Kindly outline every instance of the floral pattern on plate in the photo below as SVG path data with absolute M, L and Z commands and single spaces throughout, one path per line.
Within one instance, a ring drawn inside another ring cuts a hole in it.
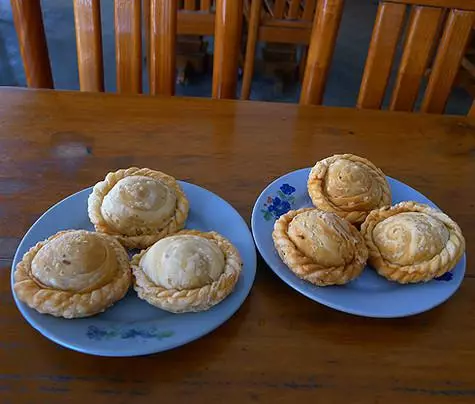
M 159 340 L 170 337 L 174 335 L 174 331 L 161 331 L 153 327 L 148 329 L 141 329 L 131 328 L 127 329 L 111 328 L 101 328 L 94 325 L 90 325 L 87 330 L 86 335 L 89 339 L 98 341 L 114 339 L 133 339 L 138 337 L 145 339 L 155 339 Z
M 277 192 L 277 196 L 269 196 L 263 206 L 263 210 L 262 208 L 261 211 L 265 220 L 268 221 L 272 219 L 276 220 L 281 216 L 291 210 L 295 203 L 295 196 L 292 195 L 296 192 L 296 188 L 289 184 L 284 183 Z

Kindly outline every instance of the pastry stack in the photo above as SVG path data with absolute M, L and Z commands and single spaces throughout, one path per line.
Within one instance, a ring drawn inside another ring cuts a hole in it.
M 102 312 L 124 297 L 132 284 L 140 298 L 161 309 L 176 313 L 207 310 L 221 301 L 232 292 L 240 275 L 242 263 L 239 253 L 232 243 L 216 232 L 202 232 L 195 230 L 183 230 L 189 211 L 189 202 L 175 178 L 161 172 L 145 168 L 128 168 L 109 173 L 104 180 L 95 185 L 88 201 L 88 215 L 96 231 L 74 230 L 62 231 L 39 243 L 30 249 L 16 267 L 14 277 L 14 288 L 18 298 L 37 311 L 59 317 L 70 318 L 86 317 Z M 129 262 L 128 249 L 140 249 Z
M 402 202 L 391 207 L 391 193 L 389 185 L 383 172 L 368 160 L 351 154 L 343 154 L 326 158 L 316 163 L 309 175 L 307 185 L 309 195 L 315 207 L 289 211 L 276 221 L 272 236 L 277 252 L 285 264 L 300 278 L 319 286 L 346 284 L 360 275 L 367 263 L 386 279 L 403 284 L 429 281 L 451 270 L 462 256 L 465 248 L 465 242 L 459 226 L 445 214 L 429 206 L 412 201 Z

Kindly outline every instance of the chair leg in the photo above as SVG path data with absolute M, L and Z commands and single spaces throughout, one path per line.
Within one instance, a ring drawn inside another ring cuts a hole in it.
M 240 99 L 245 100 L 249 99 L 250 95 L 252 78 L 254 73 L 255 51 L 258 38 L 258 34 L 262 1 L 263 0 L 252 0 L 250 12 L 247 41 L 245 55 L 243 78 Z

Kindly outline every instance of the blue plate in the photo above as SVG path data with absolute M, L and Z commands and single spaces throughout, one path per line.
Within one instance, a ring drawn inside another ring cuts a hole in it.
M 465 274 L 466 260 L 465 254 L 452 271 L 437 279 L 427 283 L 404 285 L 389 281 L 379 275 L 368 266 L 358 278 L 343 286 L 318 287 L 300 279 L 283 263 L 274 247 L 271 235 L 276 218 L 290 210 L 313 206 L 307 191 L 307 179 L 311 168 L 306 168 L 289 173 L 277 179 L 264 190 L 256 201 L 252 215 L 252 231 L 258 249 L 269 267 L 287 284 L 304 295 L 313 300 L 340 311 L 368 317 L 386 318 L 405 317 L 426 311 L 446 301 L 459 287 Z M 392 193 L 392 203 L 410 200 L 427 204 L 437 208 L 429 199 L 410 187 L 387 176 Z
M 89 318 L 68 320 L 39 313 L 18 300 L 14 294 L 15 301 L 20 311 L 28 322 L 44 336 L 65 347 L 85 353 L 106 356 L 133 356 L 149 354 L 167 350 L 183 345 L 199 338 L 215 329 L 231 317 L 243 303 L 251 289 L 256 271 L 256 254 L 253 240 L 247 225 L 237 211 L 228 203 L 216 195 L 200 187 L 184 182 L 180 183 L 190 202 L 190 211 L 186 227 L 203 231 L 216 231 L 224 235 L 238 248 L 244 264 L 242 273 L 233 293 L 217 305 L 207 311 L 198 313 L 174 314 L 155 308 L 137 297 L 135 292 L 131 289 L 125 298 L 103 313 Z M 92 188 L 88 188 L 66 198 L 45 212 L 25 235 L 16 252 L 13 264 L 13 269 L 28 249 L 40 241 L 61 230 L 68 229 L 79 229 L 94 230 L 87 213 L 87 200 Z

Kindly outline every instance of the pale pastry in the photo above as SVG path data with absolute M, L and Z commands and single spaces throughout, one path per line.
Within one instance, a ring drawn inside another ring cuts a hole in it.
M 292 210 L 280 217 L 275 223 L 272 235 L 275 247 L 283 262 L 299 277 L 318 286 L 339 285 L 347 283 L 360 275 L 365 266 L 368 254 L 363 238 L 355 227 L 334 213 L 322 211 L 314 208 L 304 208 L 297 210 Z
M 133 275 L 135 279 L 134 288 L 140 298 L 161 309 L 175 313 L 204 311 L 217 304 L 232 292 L 238 280 L 241 271 L 242 263 L 238 250 L 226 239 L 216 232 L 201 232 L 193 230 L 185 230 L 157 241 L 154 245 L 134 256 L 131 262 Z
M 164 173 L 146 168 L 130 168 L 108 173 L 105 180 L 96 184 L 88 200 L 88 214 L 97 231 L 113 235 L 127 248 L 146 248 L 158 240 L 183 228 L 189 211 L 189 202 L 175 179 Z
M 366 159 L 350 154 L 343 154 L 326 158 L 318 162 L 312 169 L 308 179 L 308 192 L 314 205 L 319 209 L 336 213 L 341 217 L 356 225 L 362 223 L 371 210 L 391 204 L 391 192 L 384 173 L 372 163 Z
M 121 244 L 113 238 L 103 234 L 81 230 L 67 230 L 56 234 L 44 241 L 39 242 L 27 252 L 16 267 L 14 275 L 14 290 L 18 298 L 36 311 L 59 317 L 70 318 L 87 317 L 103 311 L 123 297 L 126 293 L 131 284 L 131 273 L 127 253 Z
M 396 205 L 375 210 L 370 213 L 363 224 L 361 230 L 369 251 L 369 263 L 381 275 L 390 280 L 402 283 L 426 282 L 451 270 L 463 255 L 465 247 L 465 241 L 459 226 L 445 214 L 426 205 L 413 202 L 402 202 Z

